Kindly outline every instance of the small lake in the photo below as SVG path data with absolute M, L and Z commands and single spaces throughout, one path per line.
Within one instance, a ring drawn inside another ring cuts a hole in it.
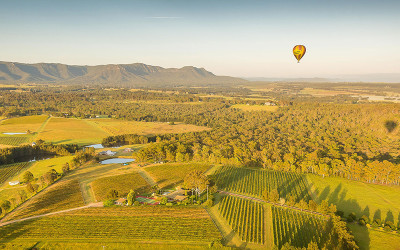
M 96 149 L 102 149 L 105 147 L 101 144 L 92 144 L 94 145 L 89 145 L 85 147 L 92 147 Z
M 99 162 L 102 164 L 108 164 L 123 163 L 127 163 L 135 161 L 135 159 L 131 158 L 112 158 L 114 159 L 109 159 Z
M 1 134 L 10 135 L 19 135 L 28 134 L 25 132 L 5 132 Z

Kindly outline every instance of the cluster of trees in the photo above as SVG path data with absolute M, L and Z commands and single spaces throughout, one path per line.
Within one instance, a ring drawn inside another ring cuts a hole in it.
M 390 131 L 386 126 L 386 121 L 397 121 L 396 115 L 400 113 L 400 107 L 396 104 L 364 104 L 360 105 L 344 104 L 298 103 L 274 113 L 262 112 L 245 112 L 229 109 L 222 109 L 212 113 L 206 113 L 193 117 L 192 123 L 213 127 L 211 131 L 163 136 L 161 141 L 145 148 L 137 154 L 138 158 L 144 160 L 154 159 L 172 161 L 200 160 L 216 163 L 268 168 L 276 170 L 318 174 L 322 176 L 335 176 L 372 183 L 391 184 L 400 184 L 400 145 L 398 128 Z
M 25 145 L 17 147 L 8 148 L 0 149 L 0 165 L 13 163 L 25 161 L 29 160 L 34 157 L 39 157 L 53 155 L 58 155 L 62 156 L 69 155 L 74 152 L 78 150 L 78 146 L 72 144 L 60 145 L 44 144 L 43 141 L 37 141 L 37 145 Z
M 155 142 L 157 137 L 153 136 L 147 136 L 131 134 L 126 134 L 124 135 L 110 136 L 103 139 L 101 144 L 106 147 L 111 147 L 124 145 L 133 144 L 145 144 L 149 142 Z

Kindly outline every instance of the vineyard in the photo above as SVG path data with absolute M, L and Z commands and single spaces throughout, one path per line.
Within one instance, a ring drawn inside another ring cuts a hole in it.
M 272 210 L 274 239 L 274 243 L 280 248 L 286 243 L 289 242 L 293 246 L 301 248 L 306 246 L 312 241 L 316 242 L 321 247 L 326 240 L 325 236 L 327 236 L 327 217 L 309 214 L 307 213 L 290 209 L 272 206 Z
M 204 209 L 191 207 L 185 208 L 170 208 L 161 206 L 155 207 L 142 206 L 144 207 L 116 208 L 93 208 L 79 211 L 58 216 L 45 217 L 41 219 L 25 221 L 8 225 L 0 228 L 0 234 L 3 238 L 12 239 L 69 239 L 107 239 L 130 240 L 178 241 L 201 242 L 210 242 L 221 239 L 221 235 Z
M 28 162 L 25 162 L 21 163 L 17 163 L 0 166 L 0 185 L 7 181 L 8 179 L 12 177 L 18 173 L 22 170 L 28 167 L 31 164 Z
M 221 189 L 251 196 L 262 197 L 263 190 L 268 189 L 269 192 L 274 189 L 278 190 L 280 196 L 285 198 L 289 195 L 293 196 L 297 202 L 302 199 L 306 201 L 311 199 L 307 186 L 305 177 L 303 175 L 290 172 L 284 172 L 268 170 L 258 170 L 225 166 L 223 166 L 216 171 L 214 175 L 217 185 Z
M 30 136 L 0 136 L 0 144 L 4 145 L 17 146 L 21 144 L 30 142 Z
M 210 164 L 194 163 L 171 163 L 169 164 L 157 165 L 146 168 L 146 171 L 150 173 L 152 177 L 156 180 L 159 187 L 162 188 L 171 187 L 183 183 L 184 177 L 189 173 L 194 170 L 199 170 L 203 172 L 210 168 Z
M 82 206 L 84 205 L 79 183 L 76 179 L 72 181 L 63 181 L 52 185 L 36 195 L 22 205 L 14 212 L 9 214 L 4 217 L 3 221 L 8 221 L 27 217 L 35 215 L 43 214 L 66 209 L 71 208 Z
M 150 187 L 148 183 L 142 178 L 140 174 L 136 173 L 130 173 L 126 174 L 119 175 L 100 178 L 93 181 L 92 185 L 95 196 L 98 201 L 102 201 L 107 199 L 107 195 L 110 190 L 114 190 L 118 191 L 119 196 L 123 197 L 127 195 L 132 188 L 137 194 L 142 194 L 150 191 Z
M 265 235 L 264 220 L 264 208 L 262 204 L 257 202 L 252 201 L 245 199 L 238 198 L 233 196 L 225 196 L 220 202 L 218 208 L 221 214 L 228 222 L 231 226 L 234 231 L 240 236 L 243 241 L 264 244 Z

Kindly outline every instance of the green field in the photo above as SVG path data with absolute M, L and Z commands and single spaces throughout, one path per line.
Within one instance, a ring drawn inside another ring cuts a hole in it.
M 370 250 L 391 249 L 400 249 L 400 235 L 397 233 L 392 233 L 370 229 L 364 226 L 360 226 L 357 224 L 352 223 L 348 223 L 348 226 L 352 232 L 354 236 L 357 243 L 361 250 L 365 250 L 372 249 Z
M 42 214 L 58 211 L 70 208 L 79 207 L 84 205 L 80 187 L 78 180 L 73 180 L 71 181 L 61 181 L 54 184 L 45 189 L 24 203 L 13 212 L 5 216 L 3 220 L 8 221 L 32 216 Z
M 184 179 L 187 174 L 194 170 L 199 170 L 204 172 L 212 166 L 210 164 L 202 163 L 167 163 L 169 164 L 155 165 L 145 168 L 146 171 L 149 172 L 152 177 L 156 180 L 159 187 L 162 188 L 171 188 L 177 185 L 183 184 Z
M 103 201 L 107 199 L 107 195 L 111 189 L 117 190 L 120 197 L 126 197 L 130 190 L 135 190 L 136 194 L 140 194 L 149 192 L 151 187 L 149 185 L 141 176 L 141 175 L 135 172 L 136 173 L 131 173 L 119 175 L 105 177 L 97 179 L 92 182 L 92 187 L 97 201 Z
M 276 206 L 272 206 L 273 227 L 274 237 L 274 244 L 280 248 L 286 243 L 290 242 L 292 246 L 299 247 L 299 248 L 306 247 L 312 241 L 316 242 L 321 249 L 323 245 L 327 240 L 326 226 L 328 218 L 323 216 L 315 215 L 287 208 L 281 208 Z
M 284 172 L 276 171 L 241 168 L 226 166 L 222 166 L 213 175 L 219 188 L 225 190 L 257 197 L 261 197 L 264 190 L 266 189 L 270 190 L 277 189 L 281 197 L 285 198 L 289 195 L 293 196 L 297 202 L 302 199 L 306 201 L 311 200 L 304 175 L 290 172 Z
M 218 204 L 218 209 L 220 213 L 227 221 L 234 231 L 240 236 L 242 241 L 255 243 L 264 244 L 265 238 L 264 206 L 261 203 L 239 198 L 232 196 L 225 196 Z
M 21 162 L 23 163 L 17 163 L 5 165 L 1 165 L 0 168 L 0 186 L 9 179 L 10 179 L 14 176 L 19 173 L 24 169 L 28 168 L 30 164 L 31 163 L 25 162 Z
M 316 196 L 316 201 L 319 202 L 325 200 L 336 205 L 338 210 L 344 211 L 346 216 L 353 211 L 359 219 L 362 215 L 367 215 L 370 219 L 379 218 L 383 221 L 387 219 L 392 220 L 396 226 L 399 222 L 400 206 L 400 186 L 389 186 L 369 184 L 357 181 L 353 181 L 342 178 L 334 177 L 322 177 L 310 174 L 306 176 L 313 183 L 313 190 Z
M 54 239 L 59 240 L 65 239 L 69 241 L 78 240 L 97 240 L 106 241 L 110 240 L 119 241 L 129 240 L 162 242 L 164 241 L 171 242 L 176 241 L 180 243 L 189 242 L 201 242 L 206 244 L 209 242 L 221 240 L 221 235 L 204 209 L 196 207 L 176 207 L 154 206 L 141 206 L 134 207 L 90 208 L 53 216 L 11 224 L 0 228 L 0 235 L 8 241 L 13 241 L 18 242 L 23 239 L 33 239 L 46 241 Z
M 58 118 L 52 117 L 43 130 L 38 135 L 37 139 L 40 139 L 57 144 L 62 144 L 73 143 L 82 145 L 83 144 L 89 144 L 100 143 L 103 138 L 110 135 L 98 127 L 92 125 L 84 120 L 80 119 L 68 118 Z
M 61 157 L 57 157 L 49 159 L 37 161 L 38 162 L 31 162 L 30 165 L 17 175 L 13 176 L 10 180 L 17 180 L 22 181 L 22 177 L 25 172 L 29 171 L 33 174 L 35 178 L 38 178 L 46 173 L 52 169 L 55 169 L 58 173 L 62 173 L 62 168 L 65 164 L 66 163 L 71 161 L 73 157 L 74 156 L 63 156 Z

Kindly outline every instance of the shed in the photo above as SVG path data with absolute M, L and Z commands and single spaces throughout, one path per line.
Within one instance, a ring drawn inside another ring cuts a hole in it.
M 12 186 L 20 184 L 20 182 L 18 181 L 10 181 L 9 184 L 10 185 Z
M 176 201 L 180 201 L 180 202 L 186 199 L 187 197 L 183 195 L 178 195 L 174 197 L 175 202 Z

